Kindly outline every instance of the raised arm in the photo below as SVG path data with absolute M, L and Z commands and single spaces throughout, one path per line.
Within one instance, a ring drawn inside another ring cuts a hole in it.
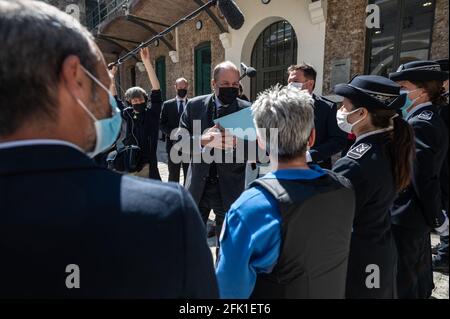
M 117 93 L 116 84 L 116 80 L 115 76 L 117 72 L 118 68 L 117 66 L 113 66 L 111 70 L 109 71 L 110 73 L 111 79 L 111 83 L 110 90 L 112 95 L 116 97 L 118 95 Z
M 146 69 L 152 89 L 152 91 L 155 91 L 160 90 L 160 83 L 158 79 L 151 60 L 151 56 L 149 48 L 147 47 L 148 48 L 144 48 L 140 51 L 140 55 Z

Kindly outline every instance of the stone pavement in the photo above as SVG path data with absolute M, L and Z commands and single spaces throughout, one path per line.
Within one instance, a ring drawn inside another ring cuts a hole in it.
M 434 272 L 434 279 L 436 288 L 433 292 L 433 297 L 437 299 L 449 299 L 449 275 L 436 272 Z M 158 151 L 159 171 L 163 181 L 167 181 L 168 179 L 167 155 L 165 151 L 165 144 L 161 141 L 158 147 Z M 214 237 L 208 239 L 208 243 L 212 253 L 215 262 L 216 256 L 215 250 L 216 246 L 216 238 Z M 434 245 L 439 242 L 439 236 L 432 234 L 432 244 Z M 211 214 L 210 218 L 210 225 L 213 221 L 215 215 Z M 182 169 L 181 172 L 181 185 L 184 179 Z

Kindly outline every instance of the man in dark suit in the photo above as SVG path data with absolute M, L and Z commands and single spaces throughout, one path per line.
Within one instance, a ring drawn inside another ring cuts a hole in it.
M 216 236 L 219 237 L 226 211 L 230 208 L 231 204 L 241 195 L 245 188 L 245 171 L 248 152 L 241 153 L 244 158 L 239 158 L 239 152 L 235 152 L 236 139 L 226 137 L 223 130 L 213 123 L 215 119 L 234 113 L 250 106 L 250 103 L 237 98 L 239 94 L 239 84 L 240 72 L 232 62 L 225 62 L 220 64 L 215 68 L 212 83 L 214 90 L 213 94 L 194 98 L 189 101 L 180 121 L 180 130 L 186 133 L 193 141 L 189 150 L 192 154 L 192 160 L 187 176 L 186 185 L 199 207 L 204 222 L 206 223 L 212 209 L 216 216 Z M 233 164 L 215 160 L 219 154 L 223 160 L 232 152 Z M 205 159 L 205 155 L 214 155 L 214 160 L 208 163 Z M 246 150 L 255 145 L 251 146 L 245 142 Z
M 335 103 L 313 93 L 315 86 L 317 73 L 311 65 L 304 63 L 303 64 L 291 66 L 288 70 L 289 75 L 288 82 L 290 86 L 296 87 L 302 90 L 307 90 L 312 96 L 315 102 L 314 105 L 316 136 L 316 142 L 307 153 L 307 161 L 310 163 L 315 163 L 326 169 L 331 169 L 332 165 L 331 157 L 337 153 L 341 152 L 345 147 L 347 143 L 347 135 L 338 128 L 336 119 L 337 107 Z
M 187 97 L 188 89 L 188 81 L 183 78 L 179 78 L 176 82 L 175 87 L 177 94 L 175 98 L 168 101 L 163 104 L 162 109 L 160 123 L 160 129 L 166 137 L 166 149 L 168 156 L 168 167 L 169 175 L 168 182 L 179 182 L 180 178 L 180 169 L 182 166 L 184 177 L 186 181 L 187 171 L 190 163 L 182 163 L 176 160 L 170 155 L 175 141 L 171 138 L 178 128 L 181 116 L 183 113 L 188 101 Z
M 114 142 L 120 129 L 121 118 L 114 99 L 108 89 L 112 81 L 104 60 L 90 33 L 71 17 L 51 6 L 39 1 L 0 1 L 0 38 L 3 44 L 0 54 L 0 168 L 0 243 L 2 258 L 0 265 L 0 298 L 217 298 L 218 294 L 211 253 L 205 240 L 205 229 L 195 204 L 191 197 L 181 186 L 121 175 L 97 166 L 85 153 L 96 156 Z M 17 94 L 18 85 L 28 94 Z

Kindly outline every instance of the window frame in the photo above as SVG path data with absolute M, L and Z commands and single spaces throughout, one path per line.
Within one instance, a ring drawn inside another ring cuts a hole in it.
M 398 1 L 399 4 L 397 12 L 397 22 L 401 22 L 396 24 L 395 23 L 396 28 L 395 33 L 394 43 L 393 62 L 393 69 L 396 70 L 400 65 L 403 35 L 403 21 L 405 17 L 405 9 L 407 0 L 388 0 L 391 1 Z M 372 41 L 374 32 L 380 29 L 370 29 L 366 28 L 365 54 L 364 57 L 364 70 L 365 74 L 372 74 L 370 69 L 371 67 Z M 428 0 L 432 2 L 432 15 L 430 33 L 428 53 L 428 58 L 432 57 L 431 56 L 431 52 L 433 43 L 434 25 L 435 20 L 436 16 L 436 4 L 437 0 Z M 375 4 L 375 0 L 369 0 L 367 4 Z

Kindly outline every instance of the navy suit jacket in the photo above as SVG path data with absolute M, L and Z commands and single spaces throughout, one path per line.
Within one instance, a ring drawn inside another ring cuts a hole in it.
M 218 292 L 211 253 L 206 242 L 206 233 L 196 206 L 191 197 L 181 186 L 121 175 L 96 166 L 91 159 L 75 148 L 65 145 L 41 145 L 0 148 L 0 249 L 2 257 L 0 263 L 0 298 L 218 298 Z M 73 264 L 79 267 L 80 288 L 67 289 L 66 280 L 73 272 L 66 273 L 66 267 Z
M 200 204 L 206 185 L 206 179 L 209 175 L 210 171 L 210 163 L 206 163 L 202 158 L 198 158 L 202 161 L 195 162 L 196 157 L 201 150 L 199 140 L 200 136 L 194 136 L 194 121 L 201 121 L 201 133 L 214 126 L 215 113 L 214 94 L 194 98 L 189 101 L 183 114 L 180 120 L 180 128 L 185 129 L 195 141 L 191 144 L 193 156 L 186 179 L 186 188 L 189 190 L 197 204 Z M 238 151 L 233 153 L 233 163 L 216 163 L 217 174 L 219 177 L 219 183 L 221 191 L 221 197 L 223 202 L 224 210 L 227 211 L 230 207 L 239 197 L 245 189 L 245 170 L 250 148 L 256 148 L 256 142 L 251 142 L 245 141 L 245 151 L 240 155 Z M 251 106 L 249 102 L 238 99 L 227 107 L 223 107 L 224 116 L 234 113 Z M 223 151 L 222 159 L 228 158 Z M 209 152 L 214 152 L 209 148 L 204 148 Z
M 337 110 L 337 105 L 334 103 L 322 97 L 313 94 L 316 135 L 315 145 L 311 148 L 310 153 L 314 162 L 327 169 L 331 169 L 332 163 L 331 157 L 335 154 L 340 152 L 345 148 L 347 141 L 347 134 L 340 130 L 337 124 L 336 116 Z
M 166 150 L 169 155 L 170 151 L 174 143 L 170 138 L 173 131 L 178 129 L 180 121 L 181 115 L 178 110 L 179 106 L 179 103 L 176 98 L 167 101 L 163 103 L 161 114 L 160 123 L 160 129 L 166 136 Z M 188 103 L 187 99 L 184 103 Z

